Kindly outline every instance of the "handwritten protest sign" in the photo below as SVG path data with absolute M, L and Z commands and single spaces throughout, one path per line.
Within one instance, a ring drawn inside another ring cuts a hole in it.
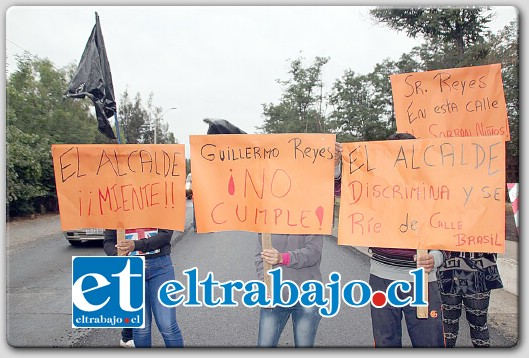
M 185 150 L 183 144 L 159 145 L 136 145 L 122 144 L 116 145 L 65 144 L 52 146 L 52 150 L 55 178 L 58 196 L 62 229 L 67 230 L 88 227 L 115 229 L 153 227 L 183 231 L 185 222 Z
M 438 138 L 501 135 L 506 141 L 510 140 L 510 136 L 505 99 L 501 75 L 501 64 L 412 73 L 390 75 L 398 131 L 411 133 L 418 138 Z
M 501 136 L 483 136 L 485 137 L 361 142 L 343 144 L 341 201 L 339 219 L 338 244 L 356 246 L 420 249 L 436 249 L 473 252 L 505 252 L 505 146 Z
M 190 136 L 190 142 L 195 212 L 198 232 L 213 232 L 234 230 L 269 233 L 310 234 L 331 234 L 333 214 L 333 181 L 335 136 L 330 134 L 319 134 L 229 135 L 216 135 Z

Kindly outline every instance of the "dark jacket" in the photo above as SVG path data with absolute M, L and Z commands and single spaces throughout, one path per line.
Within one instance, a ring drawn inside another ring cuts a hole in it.
M 150 237 L 139 240 L 134 240 L 135 250 L 145 252 L 155 251 L 159 248 L 160 252 L 153 254 L 145 255 L 146 259 L 167 255 L 171 254 L 171 240 L 174 230 L 158 229 L 158 233 Z M 103 244 L 105 253 L 109 256 L 117 256 L 117 250 L 115 246 L 117 242 L 117 231 L 108 229 L 105 231 L 105 235 Z
M 441 292 L 454 294 L 481 293 L 489 291 L 493 289 L 502 288 L 503 286 L 496 262 L 497 254 L 493 253 L 479 253 L 459 252 L 445 251 L 446 259 L 443 265 L 439 267 L 437 272 L 439 288 Z

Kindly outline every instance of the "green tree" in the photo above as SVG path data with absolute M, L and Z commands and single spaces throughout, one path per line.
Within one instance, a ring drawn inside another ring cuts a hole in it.
M 504 86 L 504 92 L 506 100 L 511 139 L 507 144 L 507 182 L 519 182 L 519 159 L 520 155 L 519 144 L 519 132 L 520 128 L 519 123 L 520 110 L 519 108 L 520 102 L 519 95 L 520 91 L 519 74 L 519 30 L 517 22 L 512 22 L 498 33 L 490 37 L 491 50 L 487 60 L 491 63 L 501 63 L 502 69 L 502 79 Z
M 370 11 L 372 18 L 398 31 L 405 31 L 408 36 L 413 37 L 423 36 L 425 42 L 408 53 L 403 54 L 397 62 L 387 59 L 375 66 L 374 71 L 365 76 L 357 75 L 351 70 L 347 70 L 342 79 L 336 82 L 329 102 L 334 106 L 330 122 L 340 139 L 368 140 L 385 139 L 388 133 L 396 131 L 396 127 L 390 78 L 392 74 L 415 72 L 434 69 L 458 67 L 484 61 L 488 48 L 485 43 L 486 23 L 490 21 L 490 15 L 483 14 L 488 8 L 386 8 L 380 7 Z
M 153 139 L 148 128 L 149 124 L 145 122 L 148 117 L 147 111 L 143 107 L 141 96 L 138 92 L 133 100 L 130 97 L 127 90 L 125 90 L 121 97 L 118 108 L 118 118 L 121 132 L 124 138 L 124 143 L 131 144 L 148 143 L 152 143 Z
M 57 70 L 50 61 L 28 56 L 24 56 L 17 59 L 17 66 L 18 70 L 11 74 L 6 84 L 8 113 L 7 120 L 7 126 L 15 126 L 26 133 L 39 135 L 49 139 L 53 143 L 103 143 L 108 142 L 103 135 L 98 132 L 96 120 L 92 113 L 93 107 L 89 101 L 64 99 L 63 95 L 68 83 L 68 69 Z
M 474 45 L 480 46 L 484 41 L 484 36 L 487 32 L 488 24 L 491 20 L 490 7 L 442 7 L 438 8 L 428 7 L 402 8 L 388 8 L 380 7 L 370 11 L 370 15 L 376 20 L 387 25 L 394 30 L 403 31 L 410 37 L 423 36 L 425 40 L 438 45 L 444 45 L 453 48 L 460 65 L 455 67 L 461 67 L 463 62 L 469 62 L 467 50 Z
M 330 116 L 329 124 L 336 132 L 338 141 L 365 141 L 374 140 L 386 137 L 388 133 L 388 126 L 381 118 L 384 109 L 380 102 L 375 94 L 375 87 L 369 77 L 364 75 L 356 75 L 353 70 L 348 70 L 341 79 L 336 81 L 329 99 L 330 104 L 334 108 Z
M 394 111 L 390 76 L 394 74 L 411 72 L 420 70 L 421 66 L 416 54 L 402 54 L 398 62 L 386 59 L 381 63 L 375 65 L 374 71 L 366 75 L 359 75 L 351 70 L 346 70 L 342 78 L 336 81 L 329 97 L 329 102 L 333 109 L 329 119 L 329 125 L 336 133 L 339 141 L 383 140 L 396 129 L 396 124 Z
M 154 127 L 156 124 L 156 142 L 159 144 L 174 144 L 176 141 L 174 134 L 168 130 L 170 126 L 164 120 L 162 116 L 162 108 L 153 106 L 153 94 L 150 94 L 147 104 L 144 104 L 140 93 L 137 93 L 133 100 L 125 89 L 121 97 L 118 109 L 118 116 L 125 143 L 134 144 L 139 144 L 154 143 Z
M 161 144 L 173 144 L 177 143 L 176 139 L 173 133 L 169 131 L 169 124 L 165 120 L 164 115 L 168 110 L 164 112 L 162 107 L 158 107 L 154 106 L 153 102 L 154 94 L 151 93 L 148 100 L 147 105 L 147 114 L 149 119 L 149 123 L 152 123 L 152 127 L 153 129 L 152 134 L 154 138 L 154 128 L 156 128 L 156 143 Z
M 10 215 L 23 215 L 46 210 L 57 210 L 57 202 L 51 152 L 51 144 L 74 143 L 110 143 L 110 140 L 98 131 L 94 107 L 90 99 L 65 99 L 63 95 L 75 70 L 75 65 L 70 65 L 62 69 L 57 69 L 51 61 L 26 54 L 17 58 L 17 69 L 8 77 L 6 85 L 6 133 L 7 195 L 6 200 Z M 158 143 L 175 143 L 175 136 L 168 131 L 168 124 L 160 117 L 161 109 L 152 105 L 152 94 L 146 109 L 141 102 L 141 97 L 137 94 L 135 102 L 130 101 L 127 93 L 122 108 L 125 122 L 124 133 L 119 134 L 130 143 L 152 143 L 153 131 L 143 124 L 158 123 Z
M 507 107 L 511 139 L 507 144 L 507 181 L 512 182 L 518 182 L 519 140 L 519 37 L 517 22 L 511 23 L 497 34 L 492 34 L 488 29 L 488 24 L 494 15 L 488 7 L 471 7 L 469 8 L 422 8 L 400 9 L 378 8 L 370 12 L 373 18 L 395 30 L 404 31 L 411 37 L 423 35 L 425 42 L 411 50 L 411 54 L 420 64 L 420 70 L 423 71 L 501 63 L 502 67 L 502 77 Z
M 384 137 L 376 138 L 381 140 L 386 139 L 387 132 L 393 133 L 396 129 L 396 121 L 394 112 L 392 92 L 390 76 L 396 74 L 414 72 L 420 70 L 420 63 L 410 54 L 403 54 L 398 61 L 384 60 L 381 64 L 376 64 L 373 71 L 367 75 L 367 79 L 373 87 L 373 108 L 377 109 L 378 120 L 384 122 L 387 130 L 386 132 L 380 132 Z
M 71 68 L 56 69 L 51 61 L 26 54 L 17 58 L 17 69 L 8 77 L 6 85 L 6 139 L 7 195 L 8 215 L 24 215 L 47 210 L 57 210 L 57 202 L 50 144 L 71 143 L 108 143 L 107 139 L 97 130 L 97 122 L 93 114 L 93 107 L 89 101 L 77 100 L 64 100 L 63 95 L 67 86 Z
M 6 157 L 7 175 L 6 182 L 7 186 L 6 191 L 8 208 L 7 213 L 11 216 L 15 216 L 32 214 L 38 211 L 44 211 L 52 208 L 56 208 L 56 202 L 55 187 L 53 178 L 53 166 L 51 158 L 51 147 L 49 141 L 36 134 L 27 134 L 14 126 L 6 126 L 7 153 Z
M 316 57 L 313 64 L 305 68 L 303 65 L 303 58 L 299 58 L 291 62 L 289 72 L 291 79 L 285 81 L 277 80 L 283 86 L 284 91 L 279 104 L 263 104 L 264 125 L 258 128 L 258 129 L 265 133 L 318 133 L 326 131 L 326 121 L 322 111 L 324 98 L 323 89 L 323 85 L 321 77 L 322 73 L 322 67 L 328 62 L 328 58 L 320 57 Z

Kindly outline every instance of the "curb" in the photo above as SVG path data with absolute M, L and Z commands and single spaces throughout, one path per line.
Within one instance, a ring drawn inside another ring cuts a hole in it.
M 503 284 L 503 289 L 508 292 L 517 296 L 518 296 L 518 260 L 510 258 L 497 258 L 497 264 Z

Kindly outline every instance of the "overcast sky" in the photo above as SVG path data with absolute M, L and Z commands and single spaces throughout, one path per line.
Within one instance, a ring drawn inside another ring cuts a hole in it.
M 202 120 L 207 117 L 227 119 L 249 133 L 257 133 L 256 126 L 262 125 L 262 103 L 277 103 L 283 90 L 276 80 L 287 80 L 290 61 L 303 56 L 306 66 L 311 64 L 316 56 L 329 57 L 329 61 L 323 68 L 323 78 L 327 91 L 348 68 L 359 74 L 366 74 L 372 71 L 375 65 L 387 58 L 395 60 L 421 42 L 374 23 L 369 17 L 369 7 L 361 6 L 19 6 L 15 4 L 6 11 L 6 64 L 9 72 L 15 69 L 14 55 L 27 51 L 41 58 L 48 58 L 59 68 L 72 63 L 77 65 L 95 22 L 95 11 L 99 14 L 100 21 L 112 74 L 119 115 L 120 96 L 127 89 L 131 97 L 140 92 L 145 104 L 150 93 L 154 93 L 153 104 L 164 109 L 165 118 L 179 143 L 186 144 L 186 154 L 189 158 L 189 135 L 206 134 L 207 126 Z M 511 6 L 492 7 L 495 17 L 490 29 L 496 31 L 513 20 L 518 20 L 517 8 Z

